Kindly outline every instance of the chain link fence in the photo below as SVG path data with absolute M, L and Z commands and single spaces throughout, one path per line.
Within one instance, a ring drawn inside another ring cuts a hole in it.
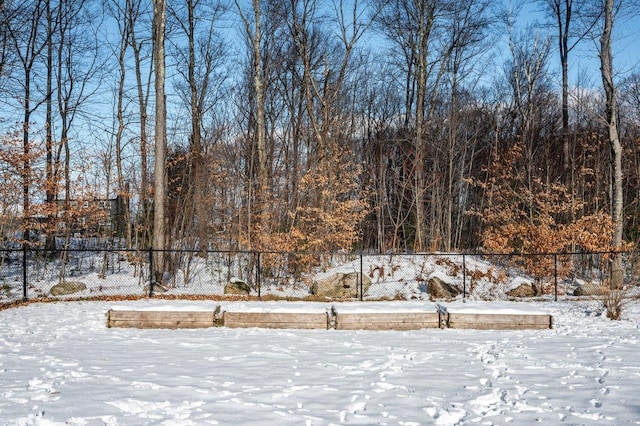
M 376 254 L 352 253 L 300 253 L 209 251 L 164 251 L 166 268 L 161 280 L 153 279 L 153 250 L 79 248 L 66 250 L 22 249 L 0 249 L 0 304 L 22 300 L 44 298 L 66 299 L 90 298 L 165 297 L 247 297 L 262 299 L 277 298 L 307 300 L 415 300 L 469 298 L 480 300 L 502 300 L 537 297 L 555 300 L 560 296 L 573 295 L 577 289 L 593 286 L 608 286 L 611 274 L 610 260 L 612 253 L 551 253 L 516 255 L 476 253 Z M 635 255 L 625 252 L 625 284 L 636 285 L 638 276 Z

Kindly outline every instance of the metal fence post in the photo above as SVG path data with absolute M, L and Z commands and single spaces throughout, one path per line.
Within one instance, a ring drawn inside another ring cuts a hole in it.
M 22 273 L 23 295 L 23 300 L 26 301 L 28 300 L 27 287 L 27 248 L 26 243 L 23 243 L 22 248 L 23 255 L 22 258 Z
M 358 279 L 359 283 L 360 295 L 360 301 L 363 301 L 363 256 L 362 251 L 359 256 L 359 270 L 360 268 Z
M 466 258 L 465 254 L 462 255 L 463 265 L 463 300 L 466 299 Z
M 255 252 L 257 265 L 256 266 L 256 280 L 258 295 L 259 300 L 261 297 L 261 252 L 257 252 L 256 254 Z
M 554 296 L 554 300 L 557 301 L 558 299 L 558 264 L 557 253 L 554 253 L 554 291 L 555 295 Z
M 149 290 L 148 295 L 150 298 L 153 294 L 153 289 L 155 280 L 154 277 L 153 253 L 153 249 L 151 246 L 148 251 L 149 257 Z

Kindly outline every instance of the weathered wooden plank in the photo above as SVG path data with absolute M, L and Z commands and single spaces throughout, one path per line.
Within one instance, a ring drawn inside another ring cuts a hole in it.
M 512 314 L 502 314 L 454 313 L 446 313 L 446 323 L 449 328 L 478 329 L 547 329 L 552 328 L 552 318 L 550 315 Z
M 114 327 L 137 328 L 169 328 L 173 329 L 182 328 L 203 328 L 215 326 L 216 316 L 215 311 L 131 311 L 109 310 L 107 313 L 107 327 Z
M 276 313 L 268 312 L 223 312 L 223 323 L 224 327 L 237 328 L 259 327 L 264 328 L 293 329 L 326 329 L 328 326 L 328 318 L 326 313 L 284 313 L 280 312 Z
M 336 329 L 343 330 L 355 330 L 359 329 L 366 330 L 413 330 L 425 328 L 438 328 L 440 325 L 439 313 L 404 313 L 400 312 L 394 313 L 343 313 L 337 312 L 335 315 L 335 323 Z
M 191 329 L 212 327 L 215 325 L 210 322 L 197 322 L 163 321 L 155 321 L 151 322 L 147 321 L 114 321 L 108 326 L 112 328 L 130 328 L 153 329 Z

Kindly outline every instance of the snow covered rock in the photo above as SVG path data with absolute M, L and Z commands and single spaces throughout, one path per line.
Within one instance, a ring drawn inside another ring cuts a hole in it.
M 337 273 L 314 281 L 311 287 L 311 293 L 314 295 L 337 299 L 348 298 L 354 298 L 358 296 L 359 292 L 358 286 L 359 284 L 359 276 L 362 276 L 362 293 L 366 294 L 371 285 L 371 280 L 366 276 L 353 271 L 348 273 Z
M 166 285 L 159 283 L 154 283 L 153 288 L 153 292 L 156 293 L 164 293 L 168 291 L 169 289 Z M 143 290 L 145 294 L 149 294 L 150 290 L 149 284 L 146 284 Z
M 245 282 L 241 280 L 236 278 L 232 278 L 228 284 L 224 288 L 224 294 L 239 295 L 249 295 L 251 290 L 250 286 Z
M 507 292 L 508 296 L 516 298 L 522 298 L 539 296 L 541 292 L 540 291 L 539 287 L 533 284 L 525 282 Z
M 53 286 L 50 290 L 50 294 L 53 296 L 59 296 L 77 293 L 84 290 L 87 288 L 85 284 L 81 282 L 76 282 L 70 281 L 68 282 L 63 282 Z
M 427 291 L 431 299 L 452 299 L 461 294 L 461 290 L 456 286 L 452 284 L 446 282 L 437 276 L 432 276 L 427 283 Z
M 608 292 L 608 288 L 606 286 L 592 283 L 587 283 L 578 286 L 574 291 L 574 296 L 599 296 L 604 295 Z

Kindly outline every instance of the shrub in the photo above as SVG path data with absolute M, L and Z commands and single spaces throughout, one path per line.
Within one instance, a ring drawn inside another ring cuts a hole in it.
M 603 306 L 606 312 L 607 318 L 614 320 L 620 320 L 623 311 L 626 305 L 630 300 L 627 288 L 622 288 L 620 289 L 613 289 L 607 292 L 603 297 Z

